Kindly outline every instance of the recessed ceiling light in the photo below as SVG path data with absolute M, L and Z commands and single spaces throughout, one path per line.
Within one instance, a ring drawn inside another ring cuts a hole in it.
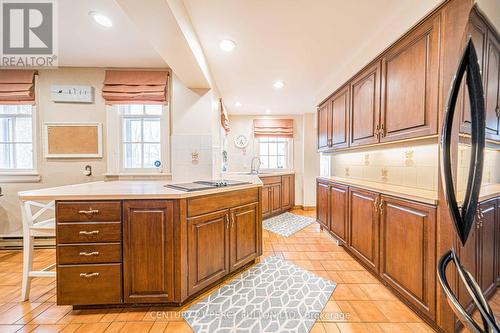
M 92 11 L 88 13 L 94 20 L 97 23 L 102 26 L 107 27 L 111 27 L 113 24 L 110 18 L 103 14 L 95 11 Z
M 285 84 L 284 83 L 283 81 L 279 80 L 277 81 L 275 81 L 273 85 L 275 89 L 276 88 L 279 89 L 283 88 Z
M 241 107 L 242 105 L 242 103 L 238 102 L 236 102 L 235 105 L 237 107 Z
M 234 41 L 227 39 L 223 39 L 219 44 L 220 47 L 223 51 L 230 52 L 235 48 L 236 44 Z
M 265 112 L 266 114 L 270 114 L 271 112 L 271 110 L 270 109 L 266 109 Z

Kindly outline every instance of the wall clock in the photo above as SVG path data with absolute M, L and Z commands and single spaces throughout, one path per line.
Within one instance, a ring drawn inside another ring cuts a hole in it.
M 243 134 L 239 134 L 241 135 L 237 135 L 234 140 L 234 143 L 236 147 L 242 149 L 246 147 L 248 145 L 249 141 L 247 136 Z

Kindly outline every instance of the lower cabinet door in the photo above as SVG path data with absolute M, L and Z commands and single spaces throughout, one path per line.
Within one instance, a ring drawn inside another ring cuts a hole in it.
M 496 289 L 496 280 L 497 278 L 495 268 L 495 232 L 496 210 L 496 201 L 492 200 L 481 204 L 480 209 L 482 213 L 482 218 L 479 219 L 480 241 L 479 255 L 480 261 L 480 283 L 483 293 L 488 295 Z
M 57 274 L 57 305 L 95 305 L 118 304 L 122 302 L 121 267 L 119 262 L 114 264 L 75 265 L 59 265 L 56 270 Z
M 356 256 L 367 265 L 377 272 L 379 271 L 379 216 L 377 212 L 377 204 L 379 196 L 376 192 L 350 188 L 350 217 L 351 215 L 349 230 L 349 247 Z
M 380 273 L 383 279 L 423 313 L 431 319 L 435 319 L 435 280 L 436 270 L 435 251 L 436 231 L 435 227 L 436 211 L 434 207 L 388 197 L 381 196 L 380 212 L 381 216 L 380 245 Z
M 329 214 L 328 210 L 329 204 L 329 186 L 327 183 L 317 182 L 316 197 L 316 218 L 318 223 L 324 228 L 329 229 Z
M 281 188 L 282 190 L 281 184 L 275 184 L 271 185 L 271 214 L 277 214 L 281 212 L 282 192 Z
M 294 204 L 294 175 L 285 175 L 283 176 L 282 177 L 282 184 L 281 182 L 282 190 L 282 210 L 284 211 L 288 210 L 292 208 Z
M 255 203 L 231 209 L 230 214 L 230 271 L 236 270 L 253 260 L 258 256 L 260 230 L 259 229 L 259 220 L 257 216 L 258 212 L 258 203 Z
M 340 185 L 335 184 L 335 185 L 330 186 L 330 192 L 329 196 L 330 200 L 330 206 L 329 210 L 330 214 L 330 229 L 335 236 L 342 242 L 347 243 L 348 214 L 348 187 Z
M 265 184 L 262 188 L 262 214 L 263 218 L 267 218 L 271 213 L 271 186 L 266 186 Z
M 459 240 L 457 240 L 458 244 L 458 253 L 461 264 L 472 274 L 475 280 L 479 283 L 479 278 L 478 273 L 479 269 L 478 260 L 478 254 L 479 230 L 478 228 L 479 224 L 476 220 L 472 227 L 465 246 L 462 246 Z M 473 308 L 472 305 L 473 304 L 472 299 L 467 291 L 465 285 L 462 283 L 458 283 L 458 299 L 461 305 L 469 312 L 471 312 Z
M 174 265 L 173 248 L 173 225 L 174 221 L 173 212 L 173 201 L 159 200 L 132 200 L 124 202 L 123 243 L 124 299 L 125 303 L 148 303 L 173 301 L 173 269 Z
M 201 290 L 205 287 L 215 282 L 229 273 L 229 215 L 227 210 L 224 210 L 188 219 L 188 293 L 191 295 Z

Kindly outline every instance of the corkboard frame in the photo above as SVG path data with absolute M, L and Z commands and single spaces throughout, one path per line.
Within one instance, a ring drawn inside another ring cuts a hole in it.
M 103 154 L 102 135 L 102 123 L 90 122 L 48 122 L 43 124 L 44 158 L 102 158 Z M 73 127 L 79 131 L 78 135 L 68 135 Z M 81 143 L 88 143 L 84 135 L 88 135 L 88 141 L 96 142 L 90 146 Z M 56 147 L 52 142 L 55 140 L 62 144 Z M 84 133 L 86 128 L 88 128 L 88 134 Z M 88 151 L 90 149 L 93 151 Z

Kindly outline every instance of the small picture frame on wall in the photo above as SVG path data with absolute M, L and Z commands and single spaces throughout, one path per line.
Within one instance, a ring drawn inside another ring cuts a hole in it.
M 102 158 L 102 123 L 82 122 L 48 122 L 43 124 L 44 158 Z

